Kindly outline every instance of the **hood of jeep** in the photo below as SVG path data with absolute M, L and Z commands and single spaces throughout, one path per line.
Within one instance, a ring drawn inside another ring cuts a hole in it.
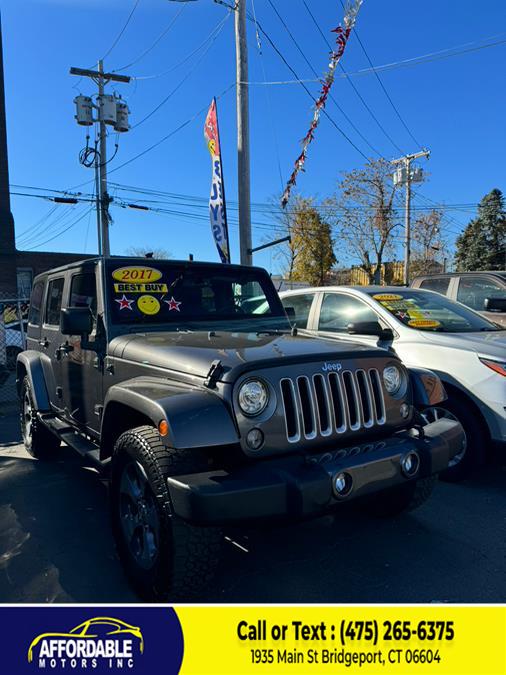
M 208 375 L 212 363 L 217 360 L 221 361 L 222 370 L 219 380 L 227 382 L 235 380 L 241 373 L 262 368 L 301 363 L 315 362 L 328 363 L 329 367 L 348 358 L 356 359 L 362 357 L 385 356 L 385 350 L 371 348 L 367 346 L 348 342 L 329 341 L 302 336 L 257 334 L 253 333 L 218 331 L 214 334 L 206 332 L 160 332 L 127 334 L 114 338 L 109 345 L 109 356 L 145 365 L 149 365 L 204 378 Z

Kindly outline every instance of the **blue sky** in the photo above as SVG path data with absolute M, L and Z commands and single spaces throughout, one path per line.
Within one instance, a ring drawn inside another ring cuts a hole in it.
M 143 79 L 175 67 L 203 42 L 228 11 L 211 0 L 182 3 L 165 0 L 140 0 L 130 23 L 104 64 L 109 71 L 134 62 L 180 12 L 170 31 L 151 52 L 123 72 L 140 78 L 115 88 L 129 102 L 133 126 L 145 117 L 186 77 L 176 93 L 147 120 L 119 138 L 119 151 L 109 165 L 111 182 L 202 198 L 201 206 L 192 208 L 187 200 L 152 197 L 163 208 L 201 215 L 197 220 L 189 216 L 141 212 L 112 207 L 111 249 L 119 255 L 130 246 L 164 247 L 175 257 L 218 260 L 206 218 L 205 201 L 209 195 L 211 167 L 203 133 L 203 114 L 165 142 L 123 168 L 115 169 L 177 128 L 235 81 L 235 59 L 232 15 L 205 54 L 202 49 L 165 76 Z M 2 16 L 11 184 L 64 190 L 92 179 L 92 172 L 78 164 L 78 153 L 85 143 L 85 131 L 75 123 L 73 99 L 77 93 L 93 94 L 94 84 L 68 75 L 70 66 L 90 67 L 110 49 L 134 4 L 132 0 L 2 0 Z M 504 189 L 506 87 L 504 83 L 506 44 L 410 67 L 397 68 L 380 73 L 384 85 L 417 142 L 431 149 L 430 180 L 419 190 L 436 203 L 473 204 L 494 187 Z M 376 66 L 467 44 L 473 48 L 492 36 L 494 42 L 506 39 L 506 2 L 494 0 L 479 5 L 469 0 L 427 0 L 422 2 L 364 0 L 357 22 L 358 35 Z M 312 115 L 311 101 L 300 85 L 250 86 L 252 182 L 252 202 L 269 203 L 281 190 L 280 165 L 283 179 L 287 179 Z M 20 248 L 35 247 L 39 250 L 96 251 L 95 215 L 86 213 L 87 206 L 53 208 L 50 202 L 13 195 L 12 205 Z M 335 192 L 340 172 L 360 166 L 364 159 L 323 116 L 305 168 L 298 181 L 299 193 L 323 198 Z M 324 73 L 328 63 L 328 50 L 300 0 L 272 0 L 317 73 Z M 357 75 L 352 81 L 394 142 L 406 152 L 419 149 L 399 120 L 373 73 Z M 344 78 L 337 78 L 332 93 L 364 137 L 388 159 L 399 155 Z M 218 103 L 227 197 L 232 207 L 237 199 L 236 162 L 235 89 L 231 89 Z M 248 22 L 250 81 L 283 81 L 294 78 L 264 37 L 259 54 L 253 22 Z M 301 78 L 315 78 L 266 0 L 253 0 L 257 19 Z M 324 32 L 332 39 L 330 31 L 342 18 L 342 8 L 338 0 L 306 0 Z M 354 35 L 341 62 L 350 73 L 367 68 L 369 64 Z M 275 224 L 273 212 L 253 212 L 253 244 L 261 244 Z M 330 101 L 327 112 L 368 157 L 373 153 Z M 471 211 L 451 210 L 448 228 L 452 238 L 471 217 Z M 237 211 L 230 208 L 232 258 L 238 262 Z M 255 255 L 255 262 L 275 271 L 279 265 L 271 252 Z M 49 243 L 43 242 L 81 217 L 80 222 Z M 114 195 L 140 198 L 134 192 L 110 190 Z M 316 96 L 320 85 L 311 82 L 307 85 Z M 79 189 L 91 192 L 91 183 Z

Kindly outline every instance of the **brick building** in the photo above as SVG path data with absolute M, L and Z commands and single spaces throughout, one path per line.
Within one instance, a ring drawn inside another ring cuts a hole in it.
M 0 23 L 0 298 L 11 297 L 26 297 L 31 286 L 31 281 L 35 275 L 48 269 L 90 256 L 86 254 L 25 251 L 16 250 L 14 223 L 10 202 L 5 101 L 2 40 Z

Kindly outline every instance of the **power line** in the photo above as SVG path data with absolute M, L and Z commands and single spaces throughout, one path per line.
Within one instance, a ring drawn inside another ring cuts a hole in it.
M 339 62 L 339 66 L 349 83 L 364 106 L 385 136 L 396 149 L 402 154 L 402 151 L 389 134 L 380 122 L 353 82 L 348 76 L 348 74 L 341 62 Z M 333 49 L 330 43 L 310 9 L 305 0 L 302 0 L 303 3 L 315 26 L 322 37 L 329 50 Z
M 157 147 L 180 131 L 205 112 L 207 112 L 209 106 L 207 103 L 204 107 L 173 130 L 150 146 L 126 161 L 110 170 L 109 173 L 110 174 L 122 168 L 135 161 Z M 215 98 L 218 100 L 231 90 L 235 86 L 235 82 Z
M 218 32 L 216 33 L 211 41 L 199 58 L 192 67 L 189 72 L 185 75 L 171 92 L 154 108 L 144 117 L 138 122 L 131 127 L 132 130 L 138 127 L 151 117 L 162 107 L 167 103 L 170 99 L 192 75 L 196 69 L 200 64 L 207 54 L 219 36 L 226 22 L 223 22 Z M 230 15 L 228 13 L 226 20 Z
M 374 73 L 376 78 L 400 121 L 414 142 L 419 148 L 421 145 L 416 139 L 407 125 L 393 101 L 382 81 L 373 64 L 365 47 L 360 38 L 355 27 L 354 31 L 353 31 L 368 61 L 370 66 Z M 343 0 L 339 0 L 341 4 L 344 10 Z M 406 154 L 402 150 L 401 151 L 402 154 Z
M 226 21 L 229 15 L 227 14 L 216 24 L 202 43 L 178 62 L 162 72 L 150 75 L 132 77 L 132 79 L 136 81 L 154 79 L 164 76 L 172 72 L 188 61 L 193 56 L 206 46 L 209 41 L 213 38 L 216 32 L 220 30 L 222 26 Z
M 171 20 L 168 25 L 149 47 L 142 52 L 138 57 L 128 64 L 112 71 L 113 72 L 120 72 L 138 63 L 159 44 L 160 41 L 167 35 L 174 25 L 179 17 L 186 7 L 186 2 L 181 7 L 176 14 Z
M 135 3 L 125 23 L 120 31 L 118 35 L 107 52 L 102 56 L 102 62 L 111 53 L 120 40 L 131 20 L 139 4 L 140 0 L 135 0 Z
M 316 103 L 316 99 L 307 87 L 299 77 L 297 73 L 290 64 L 268 34 L 263 28 L 259 22 L 257 22 L 258 27 L 267 40 L 286 66 L 298 81 L 314 103 Z M 347 141 L 366 161 L 370 160 L 339 126 L 324 107 L 322 110 L 323 113 L 335 128 Z
M 307 57 L 279 12 L 271 0 L 268 1 L 271 7 L 284 27 L 295 46 L 310 69 L 317 78 L 318 74 L 312 64 Z M 381 156 L 381 154 L 368 140 L 357 127 L 353 121 L 344 110 L 334 97 L 332 93 L 329 93 L 329 97 L 350 125 L 375 154 Z M 333 48 L 329 46 L 331 52 Z
M 49 238 L 30 247 L 24 250 L 32 250 L 46 244 L 60 236 L 72 228 L 80 222 L 84 217 L 88 215 L 88 211 L 93 210 L 93 207 L 91 207 L 83 212 L 77 219 L 64 229 L 59 231 L 55 234 Z
M 280 188 L 282 192 L 284 188 L 284 182 L 281 164 L 278 139 L 276 132 L 274 111 L 273 110 L 269 89 L 267 87 L 266 92 L 266 96 L 270 122 L 274 143 L 274 147 L 277 161 L 277 165 L 280 181 Z M 255 25 L 255 29 L 258 49 L 264 82 L 267 82 L 266 70 L 263 55 L 256 15 L 255 4 L 255 0 L 251 0 L 253 12 L 253 18 Z

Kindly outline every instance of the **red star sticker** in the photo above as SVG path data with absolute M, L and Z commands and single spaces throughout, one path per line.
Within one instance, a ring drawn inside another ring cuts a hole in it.
M 115 299 L 115 302 L 119 303 L 120 307 L 118 308 L 121 310 L 125 309 L 125 308 L 130 310 L 133 311 L 131 305 L 136 301 L 128 299 L 123 293 L 123 295 L 121 299 Z
M 169 311 L 175 310 L 180 311 L 179 306 L 180 305 L 182 304 L 181 301 L 176 301 L 172 296 L 170 300 L 164 300 L 164 301 L 169 307 Z

